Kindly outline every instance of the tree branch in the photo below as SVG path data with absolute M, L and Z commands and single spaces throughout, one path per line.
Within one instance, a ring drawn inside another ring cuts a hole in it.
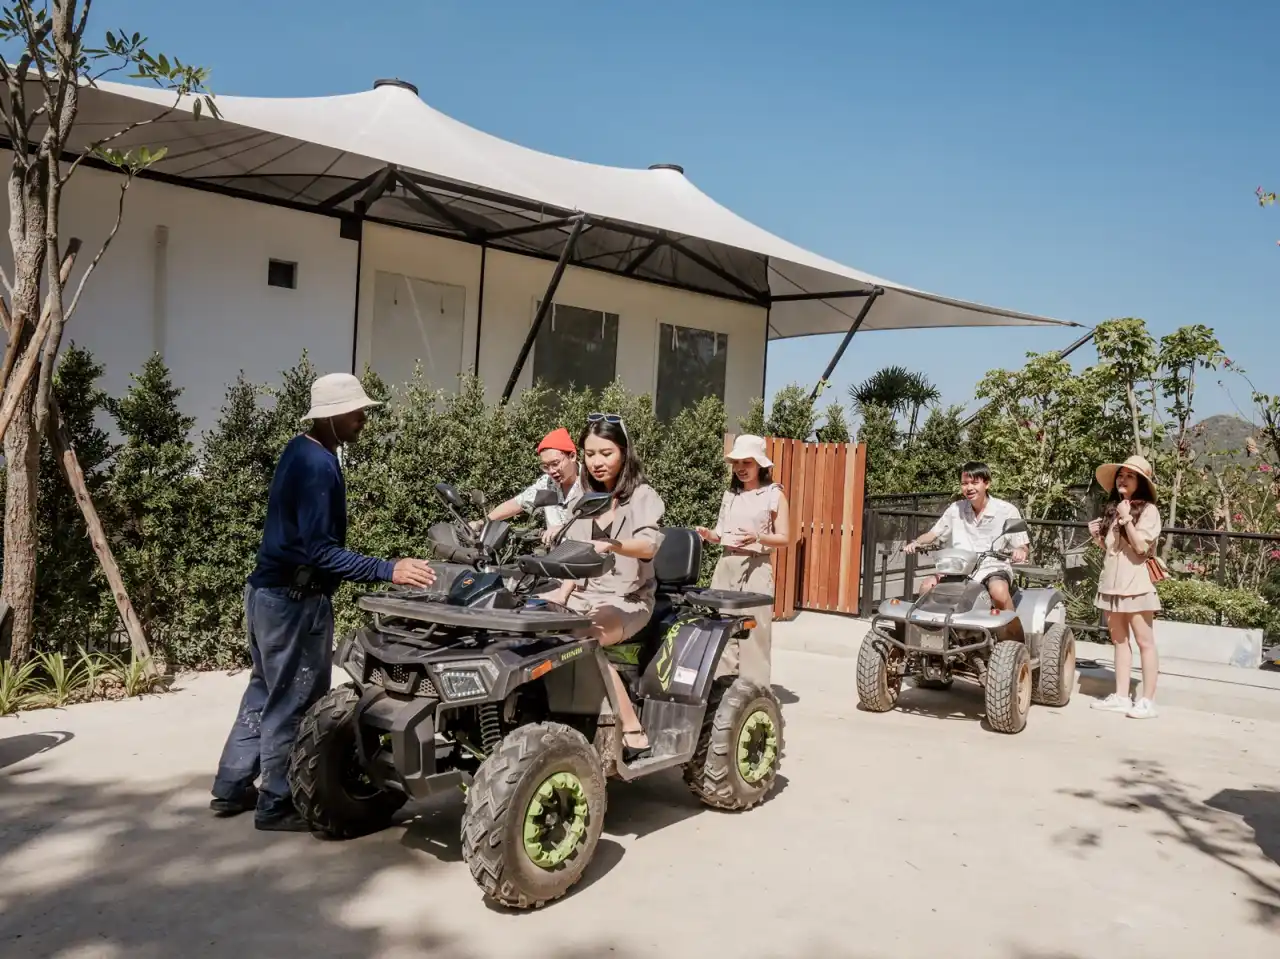
M 118 232 L 122 223 L 125 201 L 125 195 L 133 180 L 133 174 L 126 174 L 126 179 L 120 190 L 116 220 L 109 233 L 82 276 L 70 304 L 65 310 L 63 323 L 69 322 L 75 312 L 86 284 Z
M 66 172 L 60 179 L 64 185 L 83 161 L 108 144 L 124 136 L 141 127 L 159 122 L 175 112 L 180 104 L 182 95 L 180 94 L 173 105 L 154 117 L 129 124 L 122 129 L 87 146 L 75 160 L 71 163 Z
M 41 346 L 52 321 L 52 301 L 46 301 L 45 307 L 32 337 L 22 358 L 22 364 L 4 385 L 3 404 L 0 408 L 0 441 L 2 441 L 16 411 L 21 395 L 25 390 L 34 372 L 42 351 Z M 59 278 L 62 283 L 69 275 L 80 247 L 80 241 L 74 238 L 69 244 Z M 20 337 L 11 333 L 9 346 L 6 352 L 5 362 L 11 364 L 8 354 Z M 11 330 L 22 317 L 16 314 L 10 324 Z

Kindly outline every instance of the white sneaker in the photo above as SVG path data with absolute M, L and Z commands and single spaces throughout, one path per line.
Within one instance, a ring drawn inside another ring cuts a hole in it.
M 1123 697 L 1113 692 L 1104 699 L 1094 701 L 1091 705 L 1091 709 L 1130 714 L 1134 707 L 1133 702 L 1127 697 Z
M 1146 698 L 1140 698 L 1126 714 L 1129 718 L 1142 719 L 1151 719 L 1156 718 L 1158 714 L 1154 702 Z

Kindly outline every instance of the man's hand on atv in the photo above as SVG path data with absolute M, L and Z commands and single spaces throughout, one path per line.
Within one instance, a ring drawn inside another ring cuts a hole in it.
M 394 585 L 411 586 L 421 588 L 428 588 L 436 582 L 436 574 L 429 564 L 424 560 L 409 558 L 397 560 L 394 566 L 391 580 Z
M 562 527 L 558 526 L 550 527 L 541 534 L 541 541 L 544 546 L 550 546 Z
M 704 527 L 698 526 L 696 531 L 702 540 L 706 542 L 715 544 L 720 542 L 720 536 L 713 530 Z
M 902 551 L 905 554 L 911 554 L 917 552 L 921 545 L 916 540 L 911 540 L 904 545 Z
M 1027 547 L 1018 547 L 1013 550 L 1011 558 L 1012 564 L 1023 564 L 1027 562 L 1029 555 L 1029 551 Z

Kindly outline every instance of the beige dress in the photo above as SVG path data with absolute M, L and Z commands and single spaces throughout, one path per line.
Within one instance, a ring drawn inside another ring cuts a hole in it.
M 779 485 L 772 484 L 754 490 L 725 493 L 715 528 L 717 535 L 732 542 L 733 534 L 745 531 L 757 536 L 774 532 L 774 515 L 778 509 L 783 492 Z M 745 548 L 736 548 L 728 544 L 714 571 L 711 586 L 715 589 L 756 592 L 773 596 L 775 589 L 770 548 L 757 543 Z M 747 610 L 756 620 L 757 626 L 746 640 L 731 640 L 722 657 L 718 673 L 722 675 L 738 674 L 751 681 L 768 686 L 771 680 L 771 638 L 772 608 L 772 604 Z
M 654 608 L 657 584 L 652 562 L 627 557 L 614 553 L 614 567 L 602 576 L 578 582 L 576 590 L 570 595 L 567 606 L 588 615 L 605 606 L 615 609 L 623 621 L 623 639 L 629 639 L 648 624 Z M 627 502 L 615 506 L 608 536 L 615 540 L 642 539 L 661 545 L 660 523 L 666 506 L 657 492 L 648 484 L 640 484 Z M 581 518 L 571 523 L 564 538 L 584 542 L 593 541 L 593 519 Z M 582 493 L 580 488 L 575 488 L 575 495 L 567 505 L 570 509 Z
M 1113 524 L 1104 541 L 1104 560 L 1094 606 L 1107 612 L 1128 613 L 1160 611 L 1161 606 L 1156 589 L 1146 568 L 1146 559 L 1154 550 L 1162 529 L 1162 521 L 1155 504 L 1146 504 L 1136 522 L 1132 520 L 1128 531 L 1117 523 Z

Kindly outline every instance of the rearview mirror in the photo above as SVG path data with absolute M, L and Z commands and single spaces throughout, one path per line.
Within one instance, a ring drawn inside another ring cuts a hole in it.
M 608 510 L 612 502 L 612 494 L 604 493 L 589 493 L 582 496 L 578 501 L 573 510 L 575 517 L 592 517 L 600 515 Z
M 469 498 L 472 504 L 478 507 L 483 507 L 485 504 L 485 497 L 482 491 L 473 488 L 469 493 Z
M 447 483 L 442 482 L 436 484 L 434 488 L 439 496 L 444 500 L 444 502 L 455 509 L 459 509 L 463 506 L 463 502 L 456 488 Z
M 1029 528 L 1025 520 L 1018 518 L 1013 518 L 1006 520 L 1003 529 L 1002 535 L 1009 535 L 1029 532 Z
M 560 503 L 560 499 L 554 490 L 543 489 L 536 492 L 533 502 L 533 508 L 543 508 L 551 506 L 555 506 Z

